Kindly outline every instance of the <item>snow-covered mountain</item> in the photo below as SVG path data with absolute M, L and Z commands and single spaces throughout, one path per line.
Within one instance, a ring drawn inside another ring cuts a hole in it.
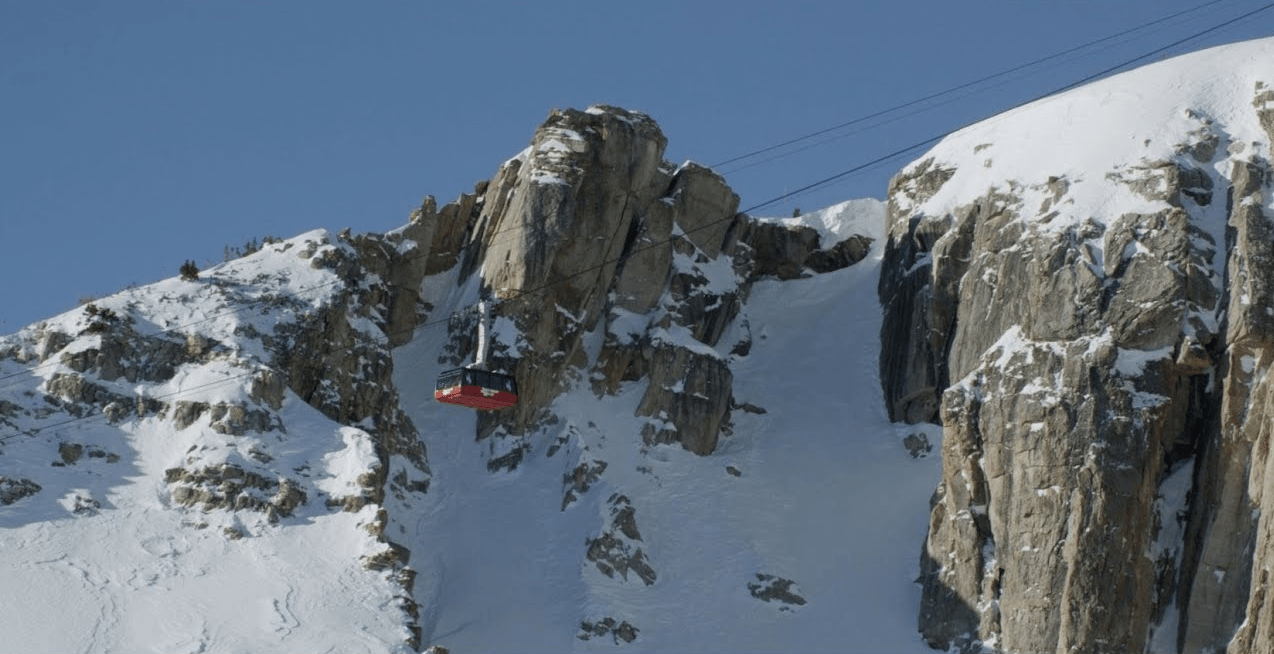
M 403 228 L 385 236 L 307 233 L 197 274 L 119 293 L 0 340 L 2 579 L 26 598 L 0 609 L 7 646 L 29 651 L 406 651 L 437 643 L 454 651 L 763 650 L 926 649 L 914 627 L 915 556 L 938 463 L 907 451 L 902 440 L 937 442 L 938 430 L 890 426 L 877 389 L 875 289 L 885 211 L 878 200 L 853 201 L 796 219 L 759 220 L 736 214 L 737 198 L 710 170 L 662 162 L 663 136 L 648 116 L 603 107 L 554 113 L 527 148 L 474 193 L 440 209 L 430 198 Z M 496 295 L 490 359 L 521 382 L 517 408 L 482 415 L 432 399 L 437 373 L 473 357 L 479 293 Z
M 321 402 L 300 398 L 283 358 L 311 322 L 348 293 L 330 268 L 311 266 L 338 250 L 325 233 L 313 231 L 204 272 L 196 281 L 173 279 L 111 296 L 23 330 L 0 341 L 0 413 L 4 426 L 0 471 L 0 575 L 12 598 L 0 608 L 5 651 L 380 651 L 399 649 L 409 637 L 404 586 L 378 564 L 390 549 L 375 533 L 384 522 L 373 499 L 384 492 L 369 483 L 383 464 L 367 422 L 337 422 L 324 414 Z M 344 326 L 360 339 L 385 340 L 378 328 L 349 319 Z
M 747 651 L 928 652 L 930 646 L 992 651 L 1203 651 L 1228 644 L 1250 652 L 1270 647 L 1264 573 L 1269 528 L 1259 509 L 1266 481 L 1265 374 L 1274 309 L 1269 162 L 1274 120 L 1274 39 L 1174 59 L 1042 101 L 954 134 L 895 178 L 888 203 L 858 199 L 792 219 L 746 217 L 724 179 L 699 165 L 664 162 L 665 138 L 649 116 L 608 106 L 553 112 L 525 148 L 484 183 L 442 208 L 430 197 L 403 227 L 386 235 L 309 232 L 207 270 L 109 296 L 0 339 L 0 582 L 13 592 L 0 611 L 4 651 L 295 651 L 406 652 L 437 644 L 454 651 Z M 438 373 L 474 359 L 480 297 L 494 300 L 488 362 L 520 382 L 516 407 L 480 414 L 432 399 Z

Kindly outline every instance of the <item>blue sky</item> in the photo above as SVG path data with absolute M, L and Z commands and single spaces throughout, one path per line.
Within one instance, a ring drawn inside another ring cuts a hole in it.
M 647 1 L 359 2 L 305 1 L 114 2 L 6 0 L 0 11 L 0 334 L 75 307 L 79 300 L 172 276 L 186 258 L 203 267 L 222 261 L 225 247 L 268 235 L 286 237 L 318 227 L 381 232 L 396 228 L 429 193 L 444 203 L 492 175 L 502 161 L 521 150 L 550 109 L 606 102 L 651 113 L 669 138 L 668 159 L 711 164 L 925 97 L 1197 7 L 1184 15 L 845 129 L 761 157 L 720 168 L 748 208 L 996 112 L 1261 7 L 1262 0 L 977 1 Z M 809 194 L 775 203 L 755 213 L 782 216 L 856 197 L 884 197 L 888 177 L 914 155 L 873 166 Z M 1272 10 L 1169 49 L 1151 59 L 1274 33 Z

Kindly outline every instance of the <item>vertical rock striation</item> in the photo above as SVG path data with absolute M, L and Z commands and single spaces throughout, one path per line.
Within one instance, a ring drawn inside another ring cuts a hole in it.
M 426 275 L 458 267 L 457 283 L 474 295 L 494 296 L 496 328 L 489 361 L 520 379 L 518 405 L 480 418 L 479 437 L 498 435 L 519 438 L 555 420 L 549 405 L 565 390 L 586 382 L 598 393 L 614 393 L 623 383 L 649 380 L 637 412 L 651 419 L 643 436 L 650 442 L 678 443 L 697 454 L 710 454 L 728 425 L 732 399 L 728 354 L 746 342 L 722 342 L 755 280 L 766 276 L 797 277 L 807 268 L 823 272 L 842 268 L 864 257 L 869 241 L 861 236 L 825 246 L 812 228 L 761 223 L 737 212 L 739 199 L 718 174 L 693 162 L 676 167 L 662 159 L 667 140 L 651 117 L 607 105 L 553 112 L 535 134 L 528 148 L 504 164 L 491 180 L 478 185 L 477 192 L 439 210 L 430 198 L 402 233 L 426 250 Z M 456 319 L 449 363 L 461 364 L 473 350 L 474 317 Z M 499 466 L 516 465 L 521 446 L 504 447 Z
M 942 424 L 944 465 L 922 554 L 920 630 L 932 647 L 1022 652 L 1260 651 L 1274 647 L 1274 615 L 1265 600 L 1268 570 L 1274 559 L 1263 501 L 1268 483 L 1271 341 L 1274 335 L 1274 238 L 1270 207 L 1271 96 L 1254 65 L 1197 87 L 1246 99 L 1231 112 L 1204 95 L 1176 98 L 1144 140 L 1137 125 L 1074 119 L 1074 108 L 1115 88 L 1112 81 L 958 134 L 894 178 L 889 192 L 889 233 L 880 287 L 883 310 L 881 378 L 888 409 L 893 420 Z M 1033 121 L 1057 120 L 1055 149 L 1052 135 L 1029 142 L 1030 159 L 1018 159 L 1002 145 Z M 1069 157 L 1100 150 L 1102 134 L 1122 130 L 1141 147 L 1105 148 L 1101 168 L 1079 168 Z M 1124 86 L 1171 73 L 1161 64 Z

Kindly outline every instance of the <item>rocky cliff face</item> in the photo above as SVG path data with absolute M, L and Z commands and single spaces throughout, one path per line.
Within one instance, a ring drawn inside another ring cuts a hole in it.
M 0 404 L 1 446 L 19 448 L 8 460 L 52 460 L 63 485 L 101 476 L 97 461 L 116 463 L 135 449 L 159 467 L 160 508 L 137 499 L 145 511 L 189 510 L 196 528 L 237 542 L 344 512 L 354 513 L 370 544 L 355 563 L 390 580 L 413 647 L 421 643 L 410 551 L 401 543 L 433 479 L 422 439 L 395 389 L 393 351 L 427 328 L 448 330 L 440 362 L 455 366 L 473 360 L 479 296 L 495 298 L 490 365 L 516 375 L 521 393 L 516 407 L 480 416 L 473 437 L 490 443 L 488 471 L 515 470 L 544 430 L 561 422 L 552 402 L 568 390 L 584 388 L 601 397 L 637 381 L 646 384 L 635 409 L 644 427 L 621 437 L 679 445 L 696 454 L 709 455 L 730 431 L 733 402 L 731 359 L 750 350 L 751 336 L 742 310 L 753 282 L 766 278 L 790 279 L 844 268 L 865 256 L 871 239 L 857 234 L 833 243 L 812 227 L 755 220 L 737 212 L 738 198 L 717 174 L 693 163 L 675 167 L 662 159 L 666 140 L 652 118 L 605 106 L 553 112 L 526 148 L 468 194 L 441 208 L 429 197 L 404 227 L 384 235 L 315 232 L 267 245 L 256 254 L 211 268 L 194 279 L 175 279 L 120 293 L 0 340 L 0 370 L 7 381 Z M 580 554 L 604 574 L 653 584 L 659 575 L 644 554 L 639 510 L 617 493 L 599 535 Z M 41 474 L 0 477 L 0 504 L 37 521 L 51 477 Z M 580 463 L 564 480 L 563 511 L 602 476 L 607 463 L 580 455 Z M 75 515 L 94 513 L 108 504 L 106 485 L 74 496 Z M 618 639 L 633 640 L 637 628 L 608 618 Z M 78 436 L 80 422 L 110 427 Z M 214 550 L 224 543 L 199 541 Z
M 754 281 L 764 277 L 789 278 L 844 268 L 865 256 L 870 239 L 856 235 L 837 243 L 822 243 L 820 233 L 809 227 L 757 222 L 738 212 L 738 197 L 717 173 L 693 163 L 675 167 L 662 159 L 667 140 L 650 116 L 600 105 L 586 110 L 555 111 L 534 135 L 530 147 L 503 165 L 494 178 L 440 211 L 430 197 L 414 216 L 402 236 L 427 246 L 426 273 L 438 273 L 456 266 L 455 284 L 466 289 L 472 305 L 480 294 L 496 298 L 491 364 L 519 378 L 520 396 L 518 406 L 483 416 L 478 436 L 500 439 L 492 466 L 514 466 L 527 446 L 525 435 L 557 419 L 546 407 L 565 390 L 586 382 L 599 394 L 613 393 L 621 383 L 650 379 L 637 411 L 650 419 L 643 436 L 650 443 L 677 443 L 698 454 L 710 454 L 729 425 L 732 401 L 729 353 L 747 352 L 750 337 L 745 326 L 729 333 Z M 470 313 L 454 321 L 449 363 L 458 364 L 472 356 L 477 317 Z
M 1274 142 L 1274 71 L 1251 62 L 1268 61 L 1268 43 L 1226 54 L 1204 53 L 1094 85 L 957 134 L 897 176 L 890 186 L 888 247 L 879 288 L 885 312 L 880 376 L 893 420 L 942 424 L 944 466 L 922 555 L 920 629 L 933 647 L 1020 652 L 1262 651 L 1274 647 L 1267 572 L 1273 561 L 1267 511 L 1270 340 L 1274 332 L 1270 143 Z

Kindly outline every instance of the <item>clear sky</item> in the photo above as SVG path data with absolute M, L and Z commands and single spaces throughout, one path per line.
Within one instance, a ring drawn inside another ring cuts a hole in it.
M 493 174 L 502 161 L 519 152 L 551 109 L 607 103 L 648 112 L 669 137 L 668 159 L 714 164 L 1078 48 L 1068 54 L 720 169 L 748 208 L 859 166 L 1265 6 L 1264 0 L 1037 0 L 607 1 L 338 2 L 326 0 L 177 2 L 3 0 L 0 9 L 0 335 L 72 308 L 81 300 L 175 275 L 187 258 L 204 267 L 222 261 L 225 247 L 268 235 L 286 237 L 318 227 L 383 232 L 401 225 L 426 194 L 447 202 Z M 884 197 L 888 177 L 918 153 L 913 152 L 754 212 L 779 216 L 859 197 Z M 1146 61 L 1214 45 L 1274 34 L 1274 10 L 1264 12 L 1163 51 Z

